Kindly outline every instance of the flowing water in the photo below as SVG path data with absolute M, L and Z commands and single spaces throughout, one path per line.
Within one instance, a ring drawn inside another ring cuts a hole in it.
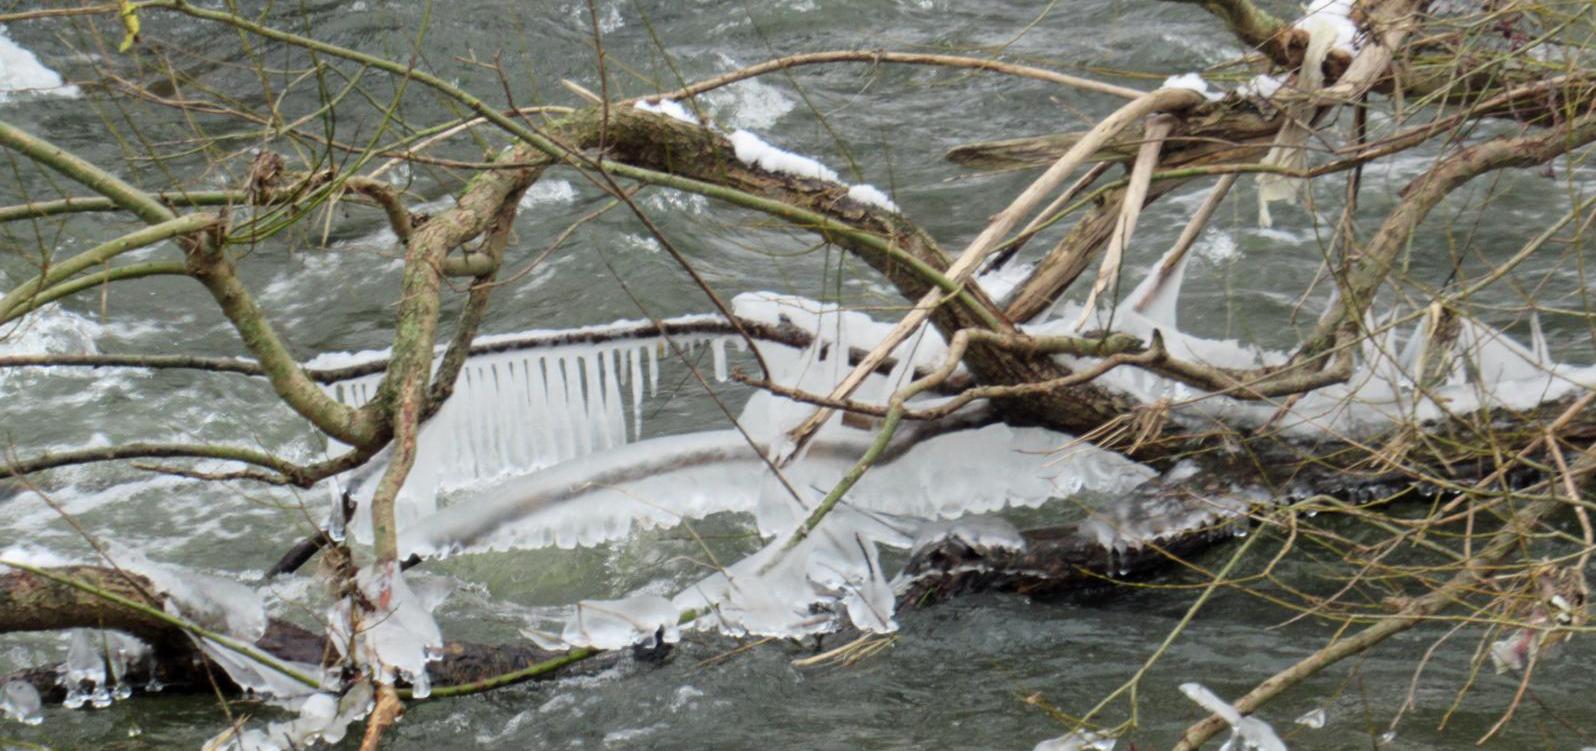
M 793 667 L 806 648 L 772 643 L 730 656 L 731 641 L 690 635 L 663 668 L 624 664 L 601 673 L 415 706 L 395 732 L 391 748 L 1026 748 L 1064 731 L 1030 696 L 1070 713 L 1084 712 L 1131 675 L 1182 617 L 1195 589 L 1134 591 L 1089 602 L 1031 602 L 1019 596 L 983 595 L 897 616 L 903 629 L 891 648 L 852 667 Z M 939 0 L 785 0 L 757 3 L 598 0 L 612 95 L 641 95 L 785 53 L 844 48 L 992 54 L 1151 88 L 1168 75 L 1221 63 L 1242 51 L 1195 5 L 1087 0 L 1057 4 Z M 878 185 L 947 247 L 960 247 L 1031 175 L 971 175 L 941 160 L 944 149 L 969 141 L 1079 128 L 1118 102 L 1032 81 L 928 68 L 839 64 L 775 74 L 704 97 L 716 120 L 824 161 L 849 181 Z M 88 551 L 51 502 L 93 534 L 114 538 L 154 559 L 252 580 L 326 514 L 324 494 L 205 483 L 93 465 L 53 471 L 35 491 L 0 484 L 0 548 L 21 540 L 70 555 Z M 561 78 L 599 91 L 586 4 L 559 0 L 468 0 L 425 7 L 409 0 L 310 3 L 275 16 L 324 40 L 416 63 L 494 102 L 575 104 Z M 326 450 L 259 380 L 181 372 L 26 370 L 0 373 L 0 439 L 20 453 L 143 440 L 204 441 L 263 447 L 305 460 Z M 1455 748 L 1481 735 L 1511 700 L 1516 681 L 1484 673 L 1439 733 L 1436 728 L 1471 675 L 1474 642 L 1447 643 L 1413 683 L 1416 659 L 1443 631 L 1427 627 L 1404 635 L 1297 688 L 1261 713 L 1299 749 L 1372 748 L 1410 694 L 1414 703 L 1385 748 Z M 400 276 L 399 252 L 375 211 L 341 208 L 258 245 L 241 265 L 247 281 L 298 356 L 386 345 Z M 465 584 L 437 613 L 449 638 L 509 641 L 527 619 L 578 599 L 672 592 L 703 575 L 702 547 L 681 530 L 663 530 L 595 548 L 462 556 L 424 567 Z M 567 246 L 499 291 L 485 330 L 502 333 L 711 311 L 708 300 L 633 219 L 616 210 L 576 230 Z M 1315 274 L 1322 236 L 1299 209 L 1275 208 L 1277 229 L 1257 229 L 1249 181 L 1198 246 L 1180 307 L 1184 329 L 1274 347 L 1288 346 L 1314 317 L 1293 307 Z M 886 313 L 902 302 L 858 262 L 698 197 L 651 189 L 640 202 L 722 296 L 769 289 Z M 1327 641 L 1330 629 L 1240 593 L 1221 592 L 1168 651 L 1138 691 L 1137 748 L 1161 748 L 1203 712 L 1176 688 L 1194 679 L 1231 698 Z M 154 149 L 178 155 L 163 163 L 135 158 L 124 174 L 148 187 L 240 185 L 257 139 L 223 140 L 208 154 L 186 148 L 190 124 L 172 111 L 123 99 L 105 102 L 89 89 L 82 99 L 35 93 L 0 99 L 0 116 L 104 165 Z M 157 277 L 116 286 L 103 302 L 87 294 L 8 332 L 0 350 L 243 354 L 236 336 L 195 283 Z M 1560 216 L 1581 172 L 1509 173 L 1438 210 L 1452 231 L 1419 238 L 1406 271 L 1436 285 L 1456 263 L 1476 273 Z M 0 722 L 0 737 L 66 748 L 195 748 L 226 722 L 212 697 L 130 701 L 92 712 L 52 709 L 38 729 Z M 1596 740 L 1585 697 L 1595 688 L 1589 643 L 1576 639 L 1560 660 L 1540 667 L 1535 692 L 1497 747 L 1576 748 Z M 188 18 L 147 12 L 145 45 L 205 83 L 208 93 L 260 105 L 262 82 L 232 33 Z M 601 207 L 605 198 L 575 173 L 552 171 L 524 200 L 508 265 L 522 268 L 575 217 Z M 0 276 L 9 285 L 30 274 L 41 246 L 69 255 L 125 226 L 121 220 L 82 216 L 64 226 L 15 224 L 4 229 Z M 645 437 L 725 426 L 723 414 L 685 367 L 669 363 L 641 424 Z M 100 49 L 77 22 L 34 22 L 4 32 L 70 80 L 81 80 Z M 1190 187 L 1144 213 L 1127 268 L 1139 278 L 1171 241 L 1203 192 Z M 1571 249 L 1531 259 L 1515 275 L 1547 308 L 1585 309 Z M 1543 314 L 1543 326 L 1561 360 L 1589 362 L 1592 340 L 1581 315 Z M 0 672 L 63 659 L 65 640 L 41 636 L 0 639 Z M 1372 217 L 1425 161 L 1408 154 L 1370 171 L 1365 211 Z M 53 198 L 58 180 L 6 161 L 0 199 Z M 722 555 L 755 548 L 744 521 L 712 516 L 695 531 Z M 265 78 L 288 117 L 315 110 L 315 87 L 277 70 Z M 1500 290 L 1480 300 L 1486 321 L 1526 335 L 1525 299 Z M 437 200 L 460 187 L 456 176 L 420 165 L 401 176 L 415 200 Z M 381 123 L 364 102 L 340 108 L 339 138 L 361 144 Z M 408 91 L 400 114 L 418 127 L 455 114 L 431 93 Z M 270 604 L 293 618 L 315 588 L 303 578 L 276 586 Z M 462 138 L 438 152 L 453 159 L 480 159 L 483 146 Z M 1292 719 L 1318 707 L 1328 711 L 1324 729 L 1299 728 Z M 714 395 L 735 410 L 747 394 L 713 382 Z M 366 94 L 383 106 L 394 90 L 372 75 Z M 199 115 L 213 135 L 240 130 L 235 122 Z M 1320 212 L 1335 213 L 1338 188 L 1321 190 Z M 1288 572 L 1310 587 L 1317 572 L 1306 563 Z M 166 244 L 135 255 L 141 260 L 173 257 Z M 256 62 L 269 68 L 293 62 L 266 52 Z M 505 77 L 478 64 L 499 58 Z M 0 47 L 0 65 L 22 65 Z

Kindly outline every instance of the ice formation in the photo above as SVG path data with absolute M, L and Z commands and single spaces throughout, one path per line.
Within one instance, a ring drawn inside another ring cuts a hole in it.
M 584 600 L 575 605 L 570 619 L 565 623 L 561 638 L 564 644 L 575 647 L 589 647 L 603 650 L 618 649 L 640 643 L 650 643 L 654 646 L 676 643 L 680 638 L 679 621 L 681 615 L 671 601 L 663 597 L 643 594 L 617 600 Z
M 204 628 L 247 643 L 253 643 L 265 633 L 267 617 L 260 595 L 255 590 L 240 583 L 187 570 L 175 570 L 151 561 L 140 553 L 117 543 L 107 543 L 107 557 L 120 569 L 139 574 L 149 579 L 157 591 L 165 594 L 165 609 L 172 614 Z
M 33 685 L 24 681 L 14 680 L 0 686 L 0 717 L 5 717 L 29 725 L 37 725 L 43 722 L 42 702 L 40 695 Z
M 999 303 L 1006 302 L 1017 286 L 1029 278 L 1036 266 L 1031 263 L 1011 263 L 985 271 L 976 277 L 976 281 L 992 300 Z
M 661 357 L 674 357 L 666 341 L 653 337 L 633 338 L 625 336 L 640 329 L 653 330 L 651 321 L 622 321 L 618 323 L 559 332 L 525 332 L 513 335 L 479 337 L 476 347 L 492 351 L 471 357 L 457 379 L 454 394 L 419 432 L 416 460 L 398 499 L 396 515 L 401 528 L 437 510 L 437 494 L 485 484 L 508 475 L 538 470 L 624 445 L 641 435 L 644 398 L 657 392 Z M 715 376 L 723 380 L 729 375 L 728 338 L 741 347 L 742 339 L 723 335 L 682 335 L 670 340 L 691 360 L 706 346 Z M 342 478 L 333 493 L 335 509 L 346 486 L 359 502 L 367 501 L 387 461 L 384 453 L 359 471 Z M 326 390 L 342 403 L 359 405 L 374 397 L 382 377 L 376 374 L 334 384 Z M 386 357 L 386 351 L 326 354 L 311 360 L 308 366 L 326 368 L 344 367 Z M 516 350 L 513 343 L 527 338 L 570 342 L 556 346 Z M 369 540 L 369 513 L 355 513 L 353 531 L 357 539 Z M 684 317 L 672 321 L 686 326 L 709 317 Z
M 758 390 L 746 402 L 735 429 L 640 439 L 639 406 L 659 378 L 660 343 L 610 335 L 637 324 L 619 324 L 563 336 L 559 347 L 516 351 L 509 337 L 488 339 L 490 351 L 468 360 L 453 401 L 423 429 L 411 500 L 399 523 L 401 555 L 439 556 L 517 548 L 589 546 L 720 512 L 747 513 L 767 543 L 761 551 L 691 585 L 667 604 L 652 595 L 581 605 L 550 631 L 528 630 L 541 644 L 607 646 L 648 640 L 686 613 L 698 615 L 693 627 L 718 627 L 731 632 L 785 636 L 829 630 L 845 619 L 868 632 L 894 629 L 892 586 L 880 568 L 878 546 L 908 547 L 953 537 L 973 546 L 1022 547 L 1024 539 L 1000 521 L 968 517 L 1087 491 L 1125 493 L 1154 477 L 1150 469 L 1057 432 L 991 422 L 979 402 L 936 424 L 908 423 L 820 527 L 793 545 L 794 531 L 875 439 L 876 429 L 834 414 L 796 455 L 788 431 L 814 413 L 814 407 Z M 1393 318 L 1362 353 L 1352 380 L 1299 397 L 1282 416 L 1279 405 L 1215 396 L 1135 367 L 1115 368 L 1099 381 L 1144 402 L 1170 400 L 1177 420 L 1251 425 L 1270 420 L 1293 434 L 1358 433 L 1487 403 L 1526 407 L 1596 381 L 1596 371 L 1553 364 L 1534 320 L 1531 346 L 1523 347 L 1485 325 L 1462 319 L 1448 342 L 1429 342 L 1437 323 L 1420 319 L 1407 337 L 1397 333 Z M 892 326 L 860 313 L 792 296 L 753 292 L 733 299 L 737 316 L 816 334 L 807 349 L 755 343 L 776 381 L 791 388 L 824 394 L 852 369 L 849 352 L 872 349 Z M 1155 490 L 1092 512 L 1078 526 L 1083 538 L 1103 546 L 1115 571 L 1131 549 L 1185 530 L 1244 521 L 1249 506 L 1270 500 L 1242 489 L 1196 502 Z M 1286 354 L 1186 335 L 1176 324 L 1189 255 L 1162 261 L 1164 274 L 1145 278 L 1119 307 L 1088 322 L 1149 339 L 1158 331 L 1172 356 L 1229 369 L 1284 363 Z M 903 341 L 853 395 L 860 401 L 879 404 L 921 372 L 941 364 L 947 345 L 927 327 Z M 394 655 L 372 646 L 361 660 L 422 677 L 435 631 L 423 606 L 411 626 L 375 644 L 394 644 Z M 718 378 L 728 373 L 729 337 L 678 337 L 679 347 L 704 348 Z M 1065 303 L 1031 333 L 1073 333 L 1079 310 Z M 355 404 L 371 396 L 378 379 L 370 377 L 333 388 L 339 398 Z M 980 278 L 997 295 L 1008 281 L 1000 271 Z M 461 488 L 448 508 L 436 507 L 439 490 Z M 1412 388 L 1420 364 L 1429 369 L 1426 391 Z M 343 365 L 363 356 L 326 357 L 316 365 Z M 923 409 L 946 397 L 922 394 L 912 405 Z M 768 460 L 791 455 L 792 461 L 773 474 Z M 1177 468 L 1164 481 L 1176 484 L 1191 467 Z M 1063 363 L 1080 368 L 1088 358 L 1065 357 Z
M 18 45 L 7 36 L 5 26 L 0 25 L 0 105 L 16 97 L 29 94 L 44 94 L 68 97 L 75 97 L 79 95 L 78 87 L 66 83 L 58 73 L 42 64 L 32 52 Z
M 981 515 L 928 523 L 917 530 L 911 548 L 911 555 L 947 540 L 955 540 L 978 551 L 995 550 L 1005 550 L 1023 553 L 1027 547 L 1026 541 L 1018 529 L 1001 517 Z
M 1295 719 L 1295 724 L 1311 729 L 1321 729 L 1327 724 L 1327 713 L 1325 709 L 1321 707 L 1306 712 Z
M 269 723 L 265 729 L 233 726 L 211 739 L 204 747 L 237 751 L 292 751 L 305 748 L 337 745 L 344 739 L 349 724 L 365 717 L 373 707 L 373 692 L 370 682 L 358 682 L 340 697 L 326 692 L 317 692 L 304 697 L 291 705 L 297 715 L 292 720 Z
M 1242 715 L 1235 707 L 1221 699 L 1201 684 L 1191 682 L 1180 685 L 1180 690 L 1194 702 L 1225 720 L 1232 730 L 1232 736 L 1223 746 L 1240 751 L 1288 751 L 1286 747 L 1268 723 L 1251 716 Z
M 348 657 L 352 646 L 354 664 L 368 669 L 375 681 L 392 684 L 397 678 L 409 682 L 417 699 L 430 695 L 430 684 L 426 665 L 442 658 L 443 639 L 431 612 L 448 592 L 428 586 L 418 592 L 410 587 L 405 576 L 393 562 L 365 567 L 355 576 L 362 598 L 375 609 L 367 613 L 362 604 L 346 598 L 333 606 L 328 613 L 329 636 L 341 653 Z
M 1069 733 L 1063 736 L 1039 742 L 1032 751 L 1113 751 L 1116 745 L 1116 739 L 1098 734 L 1089 730 L 1082 730 Z
M 234 682 L 247 692 L 262 696 L 279 697 L 299 696 L 314 690 L 296 678 L 238 651 L 233 645 L 254 643 L 265 634 L 267 617 L 260 593 L 238 582 L 187 570 L 175 570 L 151 561 L 140 553 L 113 542 L 106 545 L 108 560 L 120 569 L 144 576 L 165 596 L 164 605 L 167 612 L 226 639 L 190 634 L 196 646 L 227 673 Z M 122 652 L 138 655 L 143 654 L 126 643 L 132 638 L 108 631 L 107 644 L 121 644 Z M 319 675 L 320 669 L 315 665 L 289 664 L 290 668 L 303 675 Z M 74 661 L 69 653 L 67 673 L 70 687 Z M 112 658 L 113 678 L 119 675 L 117 658 Z M 104 678 L 89 675 L 90 682 L 104 685 Z M 106 685 L 109 690 L 126 691 L 131 687 Z M 146 688 L 158 691 L 158 684 Z
M 1536 319 L 1531 319 L 1531 345 L 1526 347 L 1499 330 L 1473 319 L 1459 319 L 1451 341 L 1431 341 L 1439 325 L 1433 310 L 1409 313 L 1394 307 L 1382 323 L 1371 319 L 1367 327 L 1377 333 L 1365 341 L 1349 380 L 1312 391 L 1284 406 L 1277 400 L 1247 401 L 1215 395 L 1139 368 L 1115 368 L 1098 381 L 1148 404 L 1165 398 L 1173 403 L 1175 417 L 1197 423 L 1220 421 L 1243 428 L 1270 422 L 1296 436 L 1309 437 L 1326 434 L 1365 435 L 1408 421 L 1429 421 L 1490 406 L 1524 410 L 1596 385 L 1596 366 L 1574 366 L 1553 361 Z M 1158 331 L 1171 357 L 1221 368 L 1245 369 L 1286 364 L 1290 353 L 1264 350 L 1232 340 L 1205 339 L 1182 332 L 1177 325 L 1177 311 L 1186 259 L 1182 259 L 1166 280 L 1157 285 L 1150 274 L 1113 310 L 1100 310 L 1077 327 L 1081 306 L 1067 301 L 1058 304 L 1045 321 L 1024 328 L 1033 334 L 1074 334 L 1085 328 L 1107 327 L 1148 340 Z M 1421 368 L 1429 367 L 1425 389 L 1416 388 Z M 1066 365 L 1080 367 L 1087 359 L 1061 356 Z M 1415 322 L 1404 330 L 1396 324 L 1403 316 Z
M 737 633 L 788 634 L 830 629 L 841 616 L 866 630 L 892 630 L 892 592 L 877 558 L 877 544 L 908 547 L 924 523 L 1019 505 L 1030 506 L 1084 490 L 1125 490 L 1153 476 L 1151 471 L 1112 453 L 1086 446 L 1055 455 L 1072 437 L 1039 428 L 1019 428 L 980 420 L 980 406 L 967 409 L 954 424 L 938 427 L 908 426 L 816 532 L 789 551 L 783 550 L 792 531 L 869 446 L 875 431 L 846 426 L 840 414 L 831 417 L 805 451 L 776 478 L 765 460 L 782 452 L 788 431 L 811 414 L 814 407 L 757 391 L 746 403 L 737 430 L 709 431 L 623 444 L 482 486 L 460 502 L 402 526 L 400 551 L 432 556 L 497 549 L 591 545 L 625 537 L 640 528 L 671 525 L 725 510 L 750 514 L 770 543 L 763 551 L 699 582 L 676 599 L 674 612 L 715 612 L 711 621 Z M 828 391 L 850 368 L 848 352 L 878 342 L 890 326 L 862 314 L 794 297 L 762 293 L 741 295 L 732 302 L 738 316 L 772 324 L 786 324 L 820 334 L 807 350 L 759 343 L 761 353 L 778 380 L 797 389 Z M 940 364 L 946 347 L 933 330 L 909 338 L 894 351 L 891 371 L 870 376 L 855 397 L 880 403 L 909 380 L 912 370 Z M 564 644 L 585 644 L 642 638 L 649 627 L 664 623 L 664 614 L 631 602 L 617 611 L 644 626 L 614 629 L 615 640 L 564 633 Z M 1023 545 L 1016 532 L 995 521 L 948 525 L 939 533 L 971 536 L 981 545 Z M 967 461 L 974 451 L 984 457 L 978 465 Z M 559 638 L 534 632 L 546 644 Z
M 1307 32 L 1308 42 L 1294 87 L 1301 92 L 1314 92 L 1323 85 L 1323 65 L 1332 49 L 1354 52 L 1358 30 L 1351 18 L 1352 0 L 1315 0 L 1305 17 L 1296 22 L 1296 26 Z M 1286 106 L 1286 118 L 1262 164 L 1292 171 L 1303 170 L 1307 164 L 1308 142 L 1313 132 L 1312 122 L 1317 105 L 1311 101 L 1297 101 Z M 1272 224 L 1270 204 L 1278 201 L 1303 202 L 1310 185 L 1307 179 L 1290 174 L 1267 171 L 1257 176 L 1258 225 L 1269 228 Z
M 136 662 L 150 659 L 150 651 L 147 645 L 135 638 L 118 632 L 87 629 L 74 629 L 68 633 L 68 649 L 66 659 L 60 669 L 60 682 L 68 689 L 63 704 L 70 709 L 91 705 L 96 708 L 103 708 L 111 705 L 114 700 L 126 699 L 132 695 L 132 685 L 125 679 L 130 666 Z

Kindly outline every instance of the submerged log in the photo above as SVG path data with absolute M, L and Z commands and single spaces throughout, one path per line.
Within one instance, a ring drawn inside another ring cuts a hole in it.
M 148 693 L 147 686 L 156 685 L 163 692 L 182 694 L 223 692 L 234 696 L 243 693 L 223 669 L 205 656 L 183 629 L 163 620 L 52 579 L 21 571 L 0 574 L 0 633 L 88 628 L 118 631 L 136 637 L 152 646 L 152 659 L 133 663 L 121 680 L 140 693 Z M 478 682 L 562 657 L 564 653 L 540 649 L 528 643 L 492 645 L 448 640 L 442 659 L 427 668 L 435 689 Z M 252 646 L 282 661 L 318 665 L 336 663 L 337 653 L 324 634 L 281 619 L 271 618 L 262 637 Z M 101 566 L 52 567 L 51 572 L 96 589 L 162 610 L 166 599 L 144 576 Z M 46 702 L 61 703 L 67 692 L 58 665 L 34 667 L 0 678 L 0 684 L 17 679 L 34 685 Z M 625 656 L 618 651 L 527 677 L 532 680 L 549 680 L 576 672 L 592 672 L 610 666 Z

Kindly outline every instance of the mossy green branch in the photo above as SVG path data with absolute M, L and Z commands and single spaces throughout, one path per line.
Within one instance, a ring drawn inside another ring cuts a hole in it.
M 79 196 L 0 207 L 0 223 L 33 218 L 44 218 L 74 213 L 107 212 L 125 208 L 109 198 L 101 196 Z M 154 198 L 162 204 L 171 207 L 206 207 L 236 205 L 248 202 L 248 195 L 242 191 L 169 191 L 153 194 Z
M 37 305 L 31 301 L 37 293 L 59 283 L 80 272 L 98 266 L 123 253 L 196 232 L 215 225 L 221 220 L 214 214 L 197 213 L 172 218 L 127 234 L 97 246 L 57 264 L 49 266 L 43 274 L 19 285 L 0 299 L 0 322 L 8 321 Z
M 231 261 L 222 249 L 194 248 L 188 254 L 188 273 L 205 286 L 238 333 L 245 345 L 255 357 L 274 390 L 289 406 L 326 434 L 348 445 L 360 447 L 376 447 L 387 438 L 386 426 L 374 410 L 354 409 L 337 401 L 323 391 L 304 371 L 277 335 L 237 274 Z
M 0 119 L 0 145 L 16 150 L 38 163 L 64 175 L 112 201 L 117 205 L 133 213 L 149 224 L 159 224 L 173 219 L 176 215 L 172 210 L 151 196 L 100 168 L 50 143 Z
M 130 264 L 112 267 L 96 273 L 79 277 L 55 286 L 50 287 L 29 298 L 23 306 L 0 317 L 0 323 L 13 319 L 60 299 L 84 290 L 106 285 L 112 282 L 164 275 L 187 276 L 187 268 L 182 262 L 162 262 L 157 261 Z

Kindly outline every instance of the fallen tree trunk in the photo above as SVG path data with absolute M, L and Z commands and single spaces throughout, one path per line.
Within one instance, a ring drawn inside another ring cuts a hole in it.
M 899 605 L 917 608 L 969 593 L 1001 591 L 1040 597 L 1108 592 L 1119 582 L 1151 579 L 1246 532 L 1249 518 L 1309 494 L 1330 496 L 1354 504 L 1422 495 L 1427 499 L 1456 493 L 1448 489 L 1491 480 L 1506 488 L 1522 487 L 1544 479 L 1533 443 L 1554 429 L 1560 441 L 1575 447 L 1596 446 L 1596 409 L 1568 398 L 1526 412 L 1484 411 L 1428 426 L 1451 445 L 1478 443 L 1478 431 L 1491 430 L 1495 453 L 1414 460 L 1408 467 L 1369 463 L 1367 447 L 1345 443 L 1294 444 L 1273 438 L 1256 443 L 1268 458 L 1238 452 L 1200 457 L 1201 471 L 1185 480 L 1151 483 L 1113 506 L 1111 516 L 1022 532 L 1023 547 L 984 546 L 954 534 L 912 551 L 898 582 Z M 152 680 L 177 693 L 240 691 L 195 645 L 186 632 L 174 624 L 56 580 L 21 571 L 0 574 L 0 633 L 88 628 L 122 631 L 152 645 L 154 660 L 131 667 L 124 680 L 141 687 Z M 436 692 L 498 679 L 573 656 L 524 644 L 446 643 L 443 659 L 429 668 Z M 309 664 L 335 664 L 337 655 L 324 634 L 274 618 L 255 647 L 280 660 Z M 146 577 L 105 566 L 66 566 L 51 571 L 97 590 L 163 611 L 165 598 Z M 57 667 L 45 665 L 8 676 L 34 685 L 48 701 L 58 702 L 67 694 Z M 543 679 L 602 668 L 625 656 L 607 652 L 595 661 L 584 655 L 516 680 Z M 659 651 L 644 651 L 638 658 L 659 659 Z M 1300 452 L 1293 456 L 1278 453 L 1287 445 Z M 1297 487 L 1295 494 L 1270 489 Z M 1503 452 L 1519 459 L 1503 461 Z
M 146 685 L 160 685 L 161 691 L 178 694 L 211 693 L 219 689 L 232 696 L 243 693 L 223 668 L 207 658 L 181 627 L 53 579 L 22 571 L 0 574 L 0 633 L 58 631 L 80 628 L 114 630 L 139 638 L 152 647 L 152 659 L 131 664 L 120 680 L 147 694 Z M 435 692 L 492 679 L 546 663 L 556 663 L 568 654 L 540 649 L 529 643 L 491 645 L 451 641 L 445 642 L 442 659 L 428 667 Z M 273 617 L 254 647 L 279 660 L 314 665 L 335 665 L 339 657 L 324 633 Z M 166 599 L 145 576 L 102 566 L 52 567 L 50 571 L 91 588 L 163 610 Z M 0 685 L 12 679 L 31 683 L 51 704 L 62 701 L 68 691 L 57 665 L 33 667 L 0 679 Z M 600 659 L 562 665 L 525 677 L 530 680 L 548 680 L 579 670 L 587 673 L 610 665 L 624 656 L 618 652 Z M 641 657 L 659 657 L 646 652 Z

